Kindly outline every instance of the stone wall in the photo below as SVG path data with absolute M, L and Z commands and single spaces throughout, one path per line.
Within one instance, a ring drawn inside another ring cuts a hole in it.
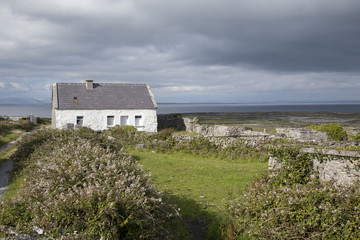
M 224 148 L 232 146 L 236 144 L 241 140 L 243 144 L 254 147 L 264 143 L 264 141 L 262 138 L 258 139 L 240 139 L 236 137 L 226 137 L 206 136 L 200 136 L 202 135 L 197 136 L 193 136 L 178 134 L 172 134 L 172 138 L 173 137 L 180 142 L 189 141 L 193 140 L 194 138 L 201 137 L 211 142 L 215 143 L 215 144 Z
M 36 117 L 33 115 L 30 115 L 26 116 L 0 116 L 0 120 L 7 120 L 18 121 L 22 119 L 27 120 L 35 124 L 37 124 L 37 117 Z
M 328 137 L 326 133 L 324 132 L 319 132 L 315 130 L 303 128 L 276 128 L 276 130 L 277 134 L 281 134 L 285 135 L 285 137 L 293 139 L 302 142 L 311 141 L 315 142 L 322 141 L 327 141 Z
M 360 168 L 359 164 L 360 158 L 360 151 L 346 151 L 334 149 L 325 149 L 303 148 L 300 152 L 306 153 L 317 154 L 321 154 L 321 159 L 315 158 L 314 157 L 313 162 L 314 170 L 319 173 L 319 177 L 321 181 L 325 181 L 334 180 L 336 184 L 343 185 L 348 185 L 359 179 L 360 175 Z M 275 170 L 280 168 L 284 165 L 274 157 L 269 157 L 269 170 Z
M 158 130 L 169 128 L 173 128 L 177 130 L 185 130 L 185 131 L 198 133 L 204 136 L 227 137 L 257 138 L 261 139 L 274 138 L 287 138 L 295 140 L 301 142 L 314 141 L 312 142 L 327 141 L 328 139 L 326 132 L 319 132 L 314 130 L 301 128 L 276 128 L 277 134 L 270 134 L 263 132 L 259 132 L 255 131 L 247 130 L 243 127 L 239 126 L 213 125 L 203 124 L 199 124 L 197 118 L 189 118 L 183 117 L 178 114 L 158 114 Z
M 247 130 L 246 131 L 244 127 L 238 126 L 214 125 L 200 124 L 198 124 L 197 119 L 183 118 L 185 127 L 185 130 L 189 132 L 195 132 L 200 134 L 204 136 L 227 137 L 267 137 L 270 135 L 269 134 Z

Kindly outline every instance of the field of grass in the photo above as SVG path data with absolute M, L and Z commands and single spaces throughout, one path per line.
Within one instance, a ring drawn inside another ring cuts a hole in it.
M 14 140 L 18 137 L 23 133 L 25 132 L 25 130 L 19 129 L 16 129 L 12 130 L 8 133 L 4 135 L 0 134 L 0 147 L 5 144 L 10 142 Z
M 0 135 L 0 147 L 7 143 L 8 143 L 18 138 L 21 134 L 25 132 L 25 130 L 24 130 L 14 129 L 16 130 L 12 130 L 9 134 L 3 135 L 5 136 Z M 15 147 L 11 146 L 6 149 L 0 152 L 0 165 L 4 162 L 8 161 L 8 159 L 15 150 L 16 150 Z
M 216 232 L 220 228 L 221 220 L 225 218 L 222 206 L 222 200 L 225 198 L 233 198 L 242 193 L 247 184 L 251 183 L 254 177 L 267 170 L 267 162 L 254 161 L 250 162 L 234 162 L 179 153 L 166 154 L 162 153 L 155 153 L 143 151 L 132 152 L 134 157 L 138 159 L 143 166 L 145 170 L 150 170 L 155 184 L 159 190 L 165 191 L 168 199 L 180 209 L 180 213 L 183 217 L 194 218 L 203 218 L 210 222 L 210 229 L 208 234 L 216 238 Z

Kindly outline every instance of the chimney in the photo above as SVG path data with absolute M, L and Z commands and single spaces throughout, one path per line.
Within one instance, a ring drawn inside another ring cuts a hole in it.
M 86 82 L 86 89 L 89 90 L 93 90 L 93 81 L 95 81 L 91 79 L 87 79 Z

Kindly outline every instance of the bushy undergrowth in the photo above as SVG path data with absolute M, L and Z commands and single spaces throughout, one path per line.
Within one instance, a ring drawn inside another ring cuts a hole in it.
M 348 188 L 337 188 L 331 183 L 320 183 L 315 180 L 311 181 L 306 184 L 302 184 L 291 186 L 283 185 L 279 188 L 275 179 L 265 176 L 246 189 L 246 194 L 236 201 L 228 203 L 228 208 L 232 217 L 232 221 L 235 225 L 236 232 L 239 238 L 246 236 L 255 239 L 360 239 L 360 233 L 359 224 L 360 218 L 360 185 L 357 183 Z
M 296 149 L 287 148 L 285 149 L 273 149 L 272 152 L 275 157 L 283 157 L 283 167 L 275 173 L 269 173 L 256 180 L 245 190 L 245 194 L 238 199 L 233 201 L 227 201 L 226 204 L 231 217 L 231 221 L 235 227 L 235 232 L 238 239 L 248 238 L 253 239 L 360 239 L 360 186 L 359 182 L 349 187 L 341 187 L 337 186 L 332 182 L 320 182 L 312 170 L 312 165 L 310 156 L 301 153 Z
M 11 130 L 18 129 L 27 130 L 27 131 L 32 129 L 35 125 L 29 121 L 25 120 L 20 120 L 18 121 L 0 121 L 0 135 L 4 135 L 8 134 Z
M 360 132 L 356 134 L 353 138 L 355 141 L 360 142 Z
M 311 125 L 306 128 L 312 129 L 318 131 L 326 132 L 329 138 L 336 141 L 342 141 L 347 139 L 347 134 L 346 132 L 341 125 L 333 123 L 328 123 L 330 124 L 312 125 Z
M 245 160 L 249 161 L 260 160 L 267 160 L 267 149 L 263 146 L 259 146 L 255 147 L 247 145 L 243 140 L 239 140 L 231 146 L 225 147 L 210 141 L 202 136 L 195 136 L 190 140 L 180 141 L 172 137 L 173 129 L 165 129 L 155 134 L 150 135 L 143 132 L 137 132 L 135 128 L 121 126 L 119 127 L 115 127 L 108 130 L 107 134 L 116 138 L 116 141 L 128 146 L 133 147 L 140 143 L 144 144 L 146 148 L 165 153 L 180 152 L 205 157 L 212 157 L 221 159 L 236 160 Z
M 162 201 L 162 193 L 154 189 L 147 174 L 143 172 L 132 157 L 124 153 L 115 145 L 100 133 L 87 129 L 74 130 L 76 131 L 42 130 L 25 137 L 13 158 L 17 167 L 17 173 L 26 177 L 25 181 L 18 193 L 13 199 L 6 199 L 0 205 L 0 225 L 22 233 L 32 233 L 34 226 L 40 227 L 46 234 L 57 238 L 61 236 L 66 239 L 162 239 L 173 234 L 172 230 L 167 224 L 174 212 L 171 207 Z

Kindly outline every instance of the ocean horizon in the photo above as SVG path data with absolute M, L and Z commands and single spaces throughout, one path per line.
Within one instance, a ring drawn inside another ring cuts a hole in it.
M 292 103 L 260 104 L 250 104 L 228 103 L 158 103 L 158 108 L 157 110 L 158 114 L 179 113 L 216 112 L 328 112 L 351 113 L 360 113 L 360 103 Z M 39 117 L 51 118 L 51 104 L 0 104 L 0 115 L 13 116 L 23 116 L 32 115 Z

